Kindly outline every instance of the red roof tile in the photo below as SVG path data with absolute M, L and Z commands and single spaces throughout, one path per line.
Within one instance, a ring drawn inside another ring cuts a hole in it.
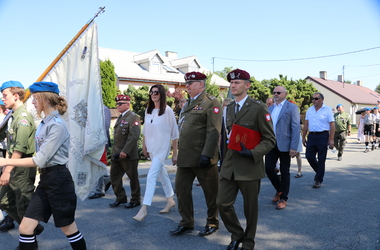
M 361 86 L 353 84 L 344 83 L 337 81 L 329 80 L 325 80 L 321 78 L 312 77 L 308 76 L 305 80 L 310 80 L 315 82 L 328 89 L 334 93 L 352 103 L 361 104 L 367 104 L 376 105 L 378 100 L 380 100 L 380 94 L 368 88 Z

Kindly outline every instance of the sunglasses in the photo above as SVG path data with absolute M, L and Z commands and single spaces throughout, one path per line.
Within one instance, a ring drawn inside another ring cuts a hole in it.
M 279 95 L 284 92 L 273 92 L 273 95 L 277 94 L 278 95 Z
M 320 98 L 312 98 L 312 100 L 318 100 L 322 98 Z
M 123 105 L 124 104 L 128 104 L 125 102 L 117 102 L 116 105 L 119 106 Z
M 191 85 L 195 82 L 199 82 L 197 81 L 189 81 L 185 82 L 185 84 L 190 85 Z
M 159 93 L 159 91 L 150 91 L 150 93 L 148 94 L 153 95 L 158 95 Z

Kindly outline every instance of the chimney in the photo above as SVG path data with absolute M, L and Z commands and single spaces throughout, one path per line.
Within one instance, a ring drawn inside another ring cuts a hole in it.
M 360 80 L 358 80 L 357 83 L 358 86 L 362 86 L 362 81 Z
M 166 57 L 170 58 L 171 59 L 177 59 L 177 52 L 167 51 L 165 53 Z
M 321 71 L 319 72 L 320 74 L 320 78 L 324 79 L 325 81 L 327 78 L 327 71 Z
M 338 75 L 338 81 L 343 83 L 344 82 L 343 75 Z

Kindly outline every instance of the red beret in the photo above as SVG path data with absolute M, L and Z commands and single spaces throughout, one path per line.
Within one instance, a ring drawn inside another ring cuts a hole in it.
M 189 72 L 185 74 L 184 79 L 187 81 L 193 81 L 204 80 L 208 77 L 206 75 L 200 72 L 198 72 L 192 71 L 194 72 Z
M 115 99 L 116 101 L 120 101 L 125 100 L 126 101 L 130 101 L 130 97 L 126 95 L 117 95 Z
M 227 74 L 227 79 L 229 83 L 232 80 L 250 80 L 250 74 L 246 71 L 238 69 L 236 69 Z

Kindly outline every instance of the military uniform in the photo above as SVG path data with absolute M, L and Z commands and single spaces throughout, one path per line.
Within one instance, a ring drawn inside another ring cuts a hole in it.
M 220 102 L 214 97 L 208 94 L 204 90 L 190 105 L 189 101 L 184 107 L 180 115 L 179 122 L 180 129 L 179 144 L 179 153 L 177 163 L 178 166 L 175 183 L 178 202 L 178 208 L 182 219 L 179 226 L 184 227 L 194 227 L 193 208 L 192 187 L 196 176 L 204 192 L 208 209 L 207 214 L 207 222 L 206 226 L 215 227 L 219 227 L 218 212 L 216 205 L 216 198 L 218 190 L 218 172 L 217 168 L 218 156 L 218 141 L 221 128 L 222 114 Z M 201 154 L 210 158 L 211 165 L 206 168 L 200 168 L 199 165 Z
M 28 206 L 33 194 L 35 186 L 34 187 L 36 172 L 36 168 L 34 167 L 27 168 L 19 167 L 14 167 L 10 176 L 10 184 L 1 188 L 0 195 L 0 209 L 4 210 L 9 216 L 20 224 Z M 7 152 L 10 159 L 14 151 L 22 152 L 22 158 L 31 157 L 35 151 L 34 136 L 35 138 L 35 124 L 33 118 L 28 112 L 25 106 L 22 105 L 16 109 L 8 121 L 8 128 L 6 132 L 7 140 Z
M 341 112 L 341 113 L 334 113 L 335 125 L 334 145 L 338 151 L 338 157 L 342 156 L 344 147 L 345 146 L 348 129 L 348 128 L 351 124 L 351 119 L 349 114 L 345 112 Z
M 110 176 L 113 189 L 116 196 L 116 201 L 122 203 L 127 203 L 127 198 L 123 183 L 122 178 L 125 172 L 130 179 L 131 195 L 132 197 L 129 203 L 136 203 L 140 204 L 140 186 L 137 169 L 139 157 L 138 150 L 138 142 L 140 134 L 140 119 L 138 115 L 129 110 L 125 114 L 120 116 L 117 120 L 114 127 L 114 144 L 112 148 L 112 155 L 118 154 L 122 152 L 126 153 L 128 158 L 113 160 L 111 164 Z
M 249 249 L 253 249 L 258 217 L 258 196 L 260 188 L 261 179 L 265 177 L 265 170 L 263 156 L 269 152 L 275 145 L 275 136 L 273 131 L 273 127 L 268 110 L 265 104 L 257 100 L 252 99 L 248 96 L 240 110 L 235 117 L 235 102 L 228 105 L 225 119 L 226 123 L 227 131 L 230 132 L 233 124 L 236 124 L 260 132 L 262 136 L 261 142 L 255 148 L 250 151 L 254 158 L 244 157 L 233 150 L 227 149 L 220 172 L 219 183 L 219 191 L 217 199 L 217 204 L 220 211 L 220 215 L 227 229 L 231 234 L 231 241 L 239 242 L 243 242 L 243 247 Z M 242 194 L 244 202 L 244 213 L 246 217 L 247 224 L 246 231 L 242 228 L 234 208 L 234 203 L 239 190 Z M 227 144 L 227 141 L 221 142 Z

